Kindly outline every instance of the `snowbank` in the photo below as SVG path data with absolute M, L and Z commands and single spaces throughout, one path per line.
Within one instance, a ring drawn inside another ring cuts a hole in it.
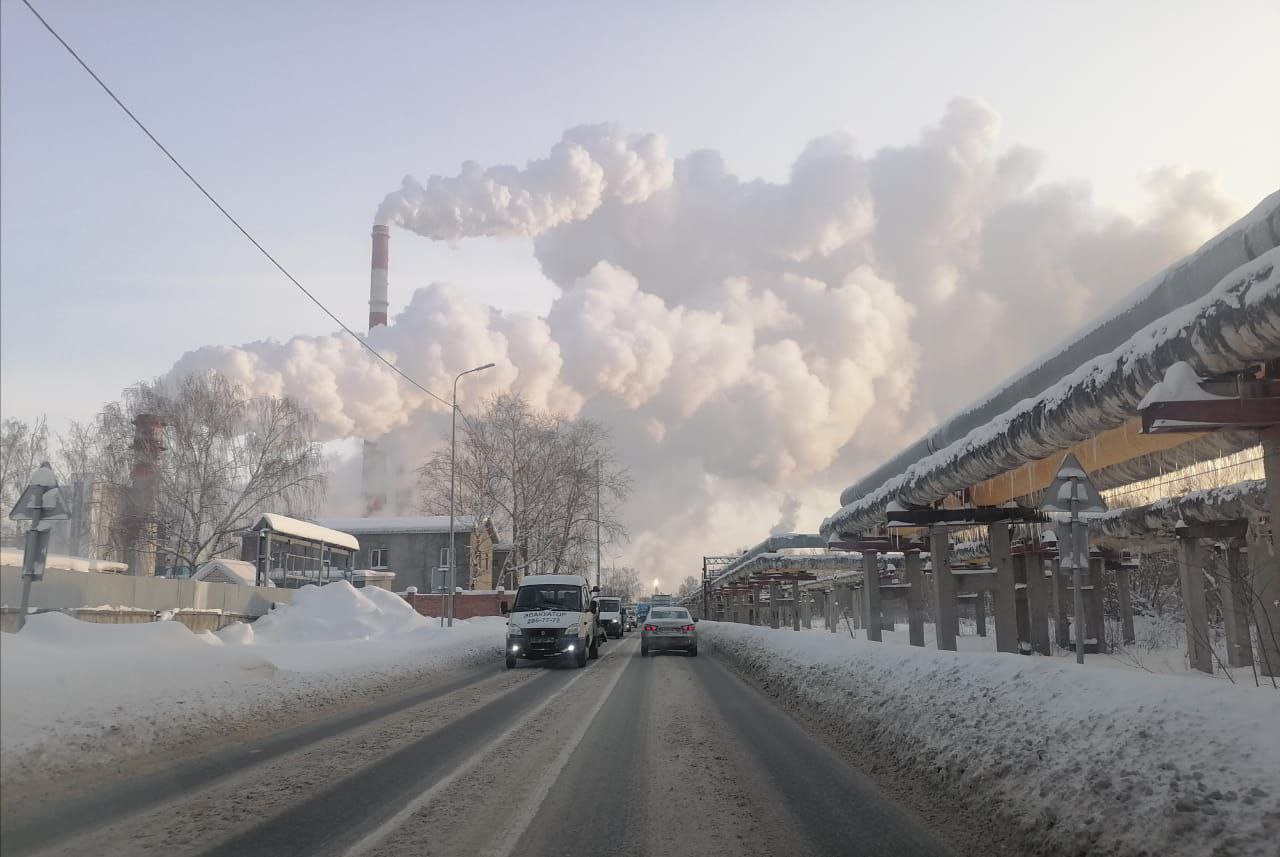
M 1116 855 L 1272 855 L 1280 836 L 1280 694 L 1273 690 L 1115 670 L 1082 670 L 1054 659 L 942 652 L 872 643 L 840 636 L 777 631 L 744 625 L 704 622 L 698 625 L 703 644 L 726 655 L 741 672 L 862 760 L 867 770 L 932 784 L 948 802 L 978 822 L 988 819 L 1008 829 L 1014 853 Z
M 286 723 L 290 716 L 307 716 L 328 705 L 353 700 L 421 673 L 500 659 L 505 620 L 488 618 L 456 623 L 452 630 L 418 614 L 394 594 L 374 588 L 356 589 L 344 581 L 322 587 L 303 587 L 290 605 L 282 605 L 252 625 L 236 624 L 214 634 L 194 634 L 177 621 L 122 625 L 86 623 L 58 613 L 32 615 L 22 633 L 0 636 L 0 781 L 5 783 L 98 765 L 223 735 L 253 724 Z

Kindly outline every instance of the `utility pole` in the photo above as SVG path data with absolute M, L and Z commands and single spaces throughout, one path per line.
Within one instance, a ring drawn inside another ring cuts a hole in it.
M 601 461 L 598 456 L 596 463 L 596 512 L 595 516 L 596 542 L 596 576 L 595 585 L 598 590 L 601 582 Z
M 708 569 L 707 556 L 702 557 L 702 616 L 704 619 L 709 618 L 709 598 Z
M 459 380 L 465 375 L 482 371 L 493 367 L 495 363 L 489 363 L 460 373 L 454 378 L 451 405 L 451 441 L 449 509 L 448 573 L 447 618 L 448 627 L 452 627 L 455 613 L 456 564 L 455 551 L 455 493 L 456 471 L 456 437 L 457 389 Z M 476 537 L 473 524 L 473 539 Z

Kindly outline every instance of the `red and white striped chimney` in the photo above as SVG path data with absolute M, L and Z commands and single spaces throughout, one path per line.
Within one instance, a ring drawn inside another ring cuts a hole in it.
M 388 324 L 388 272 L 389 250 L 389 226 L 379 224 L 372 227 L 372 253 L 369 310 L 369 330 Z
M 379 224 L 372 227 L 372 252 L 369 309 L 369 330 L 388 325 L 388 292 L 389 226 Z M 387 456 L 378 441 L 364 440 L 362 450 L 362 469 L 361 473 L 362 491 L 366 516 L 372 516 L 385 511 L 387 500 Z

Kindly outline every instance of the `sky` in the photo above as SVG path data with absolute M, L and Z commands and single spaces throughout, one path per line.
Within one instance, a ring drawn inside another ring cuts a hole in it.
M 659 135 L 671 159 L 714 149 L 747 193 L 754 178 L 784 188 L 810 142 L 844 134 L 839 145 L 871 161 L 882 150 L 926 143 L 927 130 L 960 116 L 993 152 L 1025 151 L 1035 187 L 1050 187 L 1091 235 L 1121 215 L 1160 233 L 1122 266 L 1133 286 L 1280 186 L 1280 163 L 1271 144 L 1280 130 L 1266 35 L 1280 29 L 1280 8 L 1273 3 L 851 3 L 451 4 L 227 3 L 177 6 L 160 2 L 45 2 L 36 6 L 166 144 L 292 272 L 357 330 L 366 318 L 370 226 L 379 203 L 406 176 L 454 176 L 463 161 L 519 165 L 546 156 L 568 128 L 615 121 L 631 133 Z M 187 353 L 206 346 L 327 335 L 333 328 L 202 199 L 15 0 L 0 1 L 0 414 L 22 418 L 46 413 L 55 427 L 87 417 L 131 382 L 164 374 Z M 680 274 L 623 263 L 584 286 L 584 303 L 552 307 L 585 270 L 555 278 L 543 272 L 601 244 L 602 214 L 577 224 L 441 243 L 396 230 L 392 241 L 391 312 L 404 310 L 412 289 L 447 281 L 459 298 L 512 313 L 550 314 L 572 393 L 546 393 L 607 421 L 641 413 L 638 398 L 653 394 L 628 377 L 606 396 L 575 376 L 566 313 L 599 313 L 590 295 L 623 295 L 627 273 L 674 309 L 684 299 L 649 282 Z M 756 463 L 741 473 L 707 464 L 715 479 L 759 479 L 763 509 L 748 518 L 710 510 L 698 528 L 724 528 L 727 548 L 775 522 L 778 496 L 845 485 L 877 455 L 950 405 L 932 400 L 893 404 L 917 418 L 879 427 L 889 440 L 862 440 L 846 414 L 830 441 L 843 456 L 823 461 L 822 436 L 782 439 L 789 460 Z M 873 265 L 904 301 L 900 313 L 863 279 L 891 343 L 930 314 L 920 301 L 950 262 L 924 273 Z M 997 361 L 973 365 L 958 395 L 976 395 L 1037 351 L 1028 341 Z M 1203 215 L 1195 224 L 1162 225 L 1193 185 Z M 1028 259 L 1009 259 L 973 279 L 985 297 L 990 277 L 1015 276 Z M 642 414 L 649 436 L 670 432 L 673 416 Z M 1081 296 L 1069 316 L 1084 318 L 1104 300 L 1101 294 Z M 981 101 L 981 115 L 948 112 L 957 97 Z M 858 407 L 859 426 L 887 400 L 879 394 Z M 802 518 L 833 511 L 811 494 Z M 914 396 L 929 397 L 928 379 L 913 369 Z M 1176 188 L 1160 177 L 1204 171 Z M 804 207 L 786 211 L 781 223 L 804 222 Z M 661 519 L 641 513 L 646 533 L 659 530 Z M 725 263 L 708 275 L 749 275 Z M 877 239 L 873 256 L 886 257 L 892 241 Z M 1170 211 L 1151 215 L 1153 193 Z M 595 339 L 577 329 L 578 352 Z M 852 220 L 841 240 L 863 236 Z M 760 460 L 760 449 L 741 447 L 745 459 Z M 873 217 L 890 210 L 881 192 Z

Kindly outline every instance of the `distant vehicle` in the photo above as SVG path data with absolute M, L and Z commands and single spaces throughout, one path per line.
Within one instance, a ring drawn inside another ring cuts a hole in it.
M 569 656 L 579 668 L 586 667 L 587 660 L 599 657 L 599 645 L 605 638 L 603 626 L 597 621 L 598 602 L 594 601 L 586 578 L 578 575 L 529 575 L 522 580 L 513 605 L 501 604 L 502 612 L 508 615 L 505 662 L 508 669 L 515 667 L 519 658 L 536 659 L 563 656 Z
M 651 609 L 642 627 L 641 640 L 641 655 L 646 657 L 651 649 L 655 651 L 680 650 L 686 651 L 692 656 L 696 656 L 698 650 L 697 641 L 696 620 L 691 617 L 688 610 L 682 607 L 658 605 Z
M 625 630 L 630 631 L 635 630 L 636 626 L 636 609 L 635 605 L 624 605 L 623 608 Z
M 651 598 L 650 602 L 652 606 L 665 605 L 669 605 L 673 604 L 673 596 L 669 594 L 654 594 Z
M 641 602 L 637 605 L 636 612 L 636 624 L 642 624 L 652 606 L 649 602 Z
M 626 631 L 620 598 L 607 597 L 597 598 L 598 606 L 597 621 L 602 625 L 607 636 L 621 638 Z

